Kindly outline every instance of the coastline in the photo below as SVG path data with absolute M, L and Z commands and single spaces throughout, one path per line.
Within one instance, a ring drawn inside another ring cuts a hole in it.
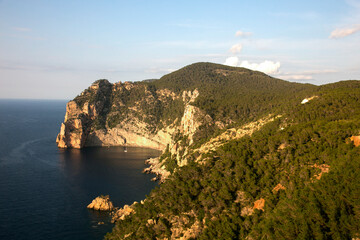
M 145 164 L 149 165 L 149 167 L 145 168 L 143 171 L 143 173 L 150 174 L 155 174 L 156 176 L 150 180 L 153 181 L 158 181 L 161 183 L 162 183 L 170 176 L 170 172 L 165 169 L 165 168 L 160 161 L 159 162 L 160 157 L 155 157 L 157 158 L 150 158 L 146 160 L 145 159 Z

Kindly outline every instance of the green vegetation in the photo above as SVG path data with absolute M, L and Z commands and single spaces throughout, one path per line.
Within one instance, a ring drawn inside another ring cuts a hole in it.
M 101 110 L 98 112 L 98 116 L 92 123 L 92 127 L 95 129 L 101 129 L 105 128 L 106 124 L 106 117 L 110 110 L 111 102 L 111 94 L 112 86 L 106 79 L 102 79 L 94 82 L 91 87 L 85 90 L 81 95 L 77 96 L 74 100 L 80 108 L 84 107 L 85 103 L 96 106 L 98 107 L 96 108 Z M 91 88 L 95 86 L 98 88 Z
M 257 95 L 251 97 L 251 93 L 245 98 L 249 108 L 247 116 L 251 119 L 256 118 L 273 110 L 283 116 L 270 123 L 252 135 L 228 142 L 216 151 L 207 154 L 207 160 L 205 164 L 190 162 L 187 166 L 176 169 L 169 179 L 151 192 L 143 204 L 136 204 L 136 213 L 117 223 L 112 232 L 106 235 L 106 239 L 122 239 L 126 234 L 128 239 L 157 239 L 170 238 L 177 223 L 176 219 L 182 219 L 183 228 L 190 228 L 196 221 L 201 229 L 196 239 L 349 239 L 360 237 L 360 147 L 355 147 L 349 138 L 360 133 L 360 81 L 348 81 L 319 87 L 296 85 L 293 89 L 288 86 L 287 92 L 280 96 L 270 93 L 268 97 Z M 236 115 L 236 105 L 231 105 L 219 115 L 220 101 L 215 94 L 204 106 L 201 99 L 196 103 L 204 109 L 217 109 L 211 115 L 217 119 L 229 116 L 238 116 L 239 121 L 244 121 L 240 115 Z M 191 80 L 167 81 L 167 77 L 150 83 L 160 87 L 164 84 L 179 92 L 183 89 L 178 86 L 181 82 L 185 88 L 191 88 Z M 253 209 L 254 201 L 264 198 L 265 204 L 263 210 L 256 209 L 245 212 L 248 209 Z M 306 105 L 299 104 L 304 96 L 318 95 Z M 268 99 L 269 102 L 249 104 L 255 99 Z M 268 91 L 282 91 L 269 82 Z M 282 185 L 285 189 L 273 190 L 278 184 Z M 263 77 L 265 75 L 256 72 L 252 75 Z M 200 80 L 194 85 L 200 88 L 202 84 Z M 149 224 L 148 219 L 154 220 L 154 224 Z M 291 91 L 293 95 L 293 100 L 289 99 Z M 209 75 L 217 74 L 210 71 Z M 207 64 L 199 66 L 206 68 Z M 225 68 L 230 71 L 234 68 Z M 276 82 L 281 80 L 271 79 Z
M 150 82 L 157 88 L 167 88 L 179 94 L 186 90 L 193 90 L 197 88 L 201 94 L 196 100 L 195 105 L 211 116 L 214 120 L 226 122 L 230 120 L 238 124 L 256 119 L 262 115 L 278 111 L 291 103 L 299 102 L 305 97 L 313 92 L 317 87 L 307 84 L 292 83 L 270 77 L 263 73 L 249 70 L 244 68 L 232 67 L 210 63 L 195 63 L 167 75 L 156 81 Z
M 158 89 L 148 81 L 136 83 L 128 83 L 113 85 L 106 80 L 102 79 L 94 82 L 93 84 L 80 95 L 75 98 L 74 100 L 81 109 L 84 108 L 86 102 L 90 106 L 94 106 L 98 112 L 96 118 L 90 122 L 93 129 L 98 129 L 113 128 L 127 120 L 132 119 L 137 119 L 146 123 L 151 133 L 160 129 L 165 125 L 171 124 L 176 118 L 180 118 L 184 110 L 184 105 L 181 99 L 173 99 L 170 97 L 164 97 L 160 102 L 157 92 Z

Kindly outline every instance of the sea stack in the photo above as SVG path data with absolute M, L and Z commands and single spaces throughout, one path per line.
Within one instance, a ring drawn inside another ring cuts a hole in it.
M 110 200 L 109 196 L 107 195 L 105 196 L 100 196 L 95 198 L 87 207 L 88 209 L 92 209 L 102 211 L 112 211 L 114 208 L 113 204 Z

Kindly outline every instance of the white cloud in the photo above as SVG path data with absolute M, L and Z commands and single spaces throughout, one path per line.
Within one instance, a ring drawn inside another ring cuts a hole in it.
M 288 80 L 312 80 L 313 78 L 312 76 L 306 75 L 299 75 L 293 74 L 295 75 L 277 75 L 276 77 L 281 79 Z
M 259 71 L 263 72 L 267 74 L 275 74 L 279 73 L 279 69 L 281 65 L 280 62 L 275 62 L 266 60 L 266 61 L 259 63 L 251 63 L 248 61 L 242 61 L 240 62 L 239 58 L 236 56 L 232 56 L 234 57 L 228 57 L 225 62 L 224 65 L 226 65 L 236 67 L 242 67 L 250 69 L 255 71 Z
M 237 66 L 239 62 L 239 58 L 235 56 L 233 57 L 228 57 L 225 62 L 224 65 L 232 66 L 235 67 Z
M 325 69 L 321 70 L 316 70 L 304 71 L 299 74 L 312 75 L 321 74 L 336 73 L 338 72 L 338 70 L 330 69 Z
M 239 43 L 234 45 L 230 48 L 230 52 L 235 53 L 233 54 L 240 53 L 242 49 L 243 48 L 241 43 Z
M 340 71 L 333 69 L 320 69 L 318 70 L 312 70 L 297 72 L 280 72 L 275 76 L 278 78 L 286 80 L 314 80 L 314 79 L 313 75 L 317 75 L 328 74 L 337 73 Z
M 344 28 L 340 29 L 339 28 L 332 31 L 329 37 L 329 38 L 333 39 L 342 38 L 348 36 L 357 32 L 360 31 L 360 24 L 356 24 L 358 25 L 353 25 L 353 27 Z
M 240 30 L 238 30 L 237 32 L 236 30 L 235 36 L 238 37 L 248 37 L 252 35 L 252 32 L 244 32 Z
M 173 72 L 177 70 L 178 69 L 168 68 L 150 68 L 144 71 L 147 73 L 160 74 L 165 74 Z
M 266 61 L 259 63 L 251 63 L 248 61 L 242 61 L 239 66 L 242 67 L 257 71 L 259 71 L 263 72 L 267 74 L 275 74 L 279 72 L 279 69 L 281 65 L 280 62 L 275 62 L 266 60 Z

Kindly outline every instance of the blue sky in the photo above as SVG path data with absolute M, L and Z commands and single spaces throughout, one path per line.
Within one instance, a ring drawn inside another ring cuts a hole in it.
M 95 80 L 105 78 L 112 82 L 125 81 L 135 81 L 159 77 L 194 62 L 212 62 L 245 67 L 266 72 L 269 75 L 292 81 L 320 84 L 350 79 L 360 79 L 360 0 L 349 0 L 285 1 L 281 0 L 269 1 L 193 1 L 138 1 L 118 1 L 64 0 L 60 1 L 20 0 L 0 0 L 0 98 L 23 98 L 72 99 Z

